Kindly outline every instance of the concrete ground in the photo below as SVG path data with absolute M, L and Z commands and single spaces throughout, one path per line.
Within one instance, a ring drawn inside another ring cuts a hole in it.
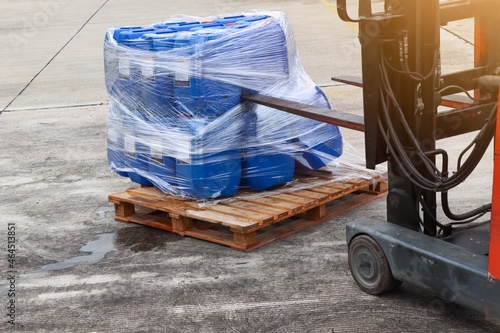
M 486 322 L 480 314 L 440 300 L 438 295 L 404 284 L 397 291 L 378 297 L 367 295 L 358 289 L 348 272 L 344 225 L 362 216 L 385 219 L 385 201 L 380 199 L 315 227 L 248 253 L 238 252 L 225 247 L 144 227 L 114 222 L 112 205 L 107 202 L 108 194 L 126 189 L 132 183 L 109 172 L 106 159 L 106 115 L 108 102 L 104 85 L 102 43 L 106 28 L 118 25 L 146 24 L 160 21 L 180 13 L 203 16 L 238 12 L 246 9 L 283 10 L 292 23 L 303 64 L 315 82 L 325 88 L 335 108 L 355 113 L 361 111 L 361 91 L 330 82 L 331 75 L 360 75 L 359 47 L 354 26 L 343 23 L 334 13 L 334 0 L 231 1 L 227 0 L 184 1 L 130 0 L 3 0 L 0 5 L 0 111 L 0 220 L 3 228 L 0 298 L 2 313 L 0 331 L 39 332 L 463 332 L 500 332 L 500 327 Z M 490 150 L 478 172 L 458 191 L 451 194 L 454 209 L 464 211 L 490 200 L 491 154 Z M 472 45 L 443 30 L 443 39 L 452 46 L 447 61 L 450 70 L 460 66 L 464 59 L 471 59 Z M 363 156 L 363 137 L 359 133 L 343 131 L 354 156 Z M 8 226 L 15 226 L 15 262 L 7 262 Z M 470 25 L 466 22 L 446 27 L 471 41 Z M 444 145 L 457 152 L 470 138 L 449 140 Z M 15 300 L 15 326 L 8 323 L 9 304 Z M 15 296 L 12 292 L 11 274 L 14 278 Z

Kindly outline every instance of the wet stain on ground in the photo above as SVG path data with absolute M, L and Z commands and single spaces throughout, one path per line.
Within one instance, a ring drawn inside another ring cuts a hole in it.
M 80 252 L 89 253 L 88 255 L 84 255 L 75 257 L 59 262 L 43 266 L 42 268 L 34 272 L 34 274 L 39 273 L 44 273 L 74 267 L 78 265 L 84 265 L 97 263 L 104 259 L 105 255 L 116 248 L 113 242 L 114 237 L 113 233 L 100 234 L 96 240 L 90 241 L 80 248 Z
M 20 277 L 23 282 L 43 277 L 51 272 L 74 267 L 80 265 L 88 265 L 98 263 L 104 259 L 106 254 L 114 250 L 123 251 L 128 249 L 134 252 L 143 252 L 150 251 L 170 243 L 179 241 L 184 239 L 184 237 L 161 230 L 143 226 L 125 227 L 119 230 L 115 233 L 108 233 L 97 235 L 97 239 L 89 241 L 79 249 L 82 255 L 70 258 L 60 262 L 48 264 L 28 274 L 25 274 Z M 7 290 L 8 285 L 0 285 L 0 292 Z
M 145 226 L 140 226 L 136 227 L 129 227 L 120 229 L 116 234 L 115 244 L 119 250 L 128 249 L 134 252 L 144 252 L 153 250 L 166 244 L 183 240 L 183 236 L 176 235 L 169 232 Z

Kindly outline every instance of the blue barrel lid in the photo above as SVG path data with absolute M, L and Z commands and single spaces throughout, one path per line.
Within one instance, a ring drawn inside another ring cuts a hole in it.
M 138 39 L 142 37 L 146 34 L 148 33 L 152 33 L 156 30 L 152 28 L 148 28 L 146 29 L 126 30 L 119 33 L 117 41 L 128 41 Z
M 169 28 L 173 26 L 189 23 L 184 21 L 179 21 L 177 22 L 168 22 L 155 24 L 153 27 L 156 28 L 161 29 L 165 28 Z
M 155 33 L 162 33 L 175 32 L 177 31 L 169 28 L 155 28 L 154 34 Z
M 189 31 L 195 31 L 203 29 L 211 28 L 218 29 L 224 29 L 225 26 L 223 24 L 212 22 L 206 22 L 208 23 L 203 23 L 190 29 Z
M 113 30 L 113 39 L 118 40 L 119 36 L 120 33 L 124 31 L 128 31 L 133 30 L 143 29 L 143 27 L 141 26 L 125 26 L 123 27 L 118 27 Z
M 174 48 L 176 39 L 176 36 L 177 32 L 173 31 L 168 31 L 170 32 L 165 32 L 153 34 L 149 34 L 144 36 L 145 39 L 149 40 L 152 50 L 156 51 L 167 50 Z
M 203 23 L 197 22 L 188 22 L 186 23 L 182 23 L 169 26 L 168 28 L 177 31 L 187 31 L 193 28 L 202 24 Z
M 174 30 L 164 29 L 159 29 L 161 30 L 156 30 L 151 33 L 144 34 L 142 38 L 147 39 L 154 40 L 158 40 L 162 39 L 171 38 L 178 32 Z
M 247 16 L 240 20 L 237 21 L 241 22 L 253 22 L 266 19 L 270 17 L 269 15 L 257 15 L 255 16 Z
M 117 37 L 117 42 L 121 45 L 137 49 L 149 50 L 151 47 L 149 40 L 142 39 L 145 34 L 152 33 L 155 31 L 153 28 L 143 28 L 145 29 L 125 30 L 120 32 Z
M 229 16 L 218 18 L 215 19 L 214 22 L 222 24 L 233 23 L 234 23 L 246 17 L 244 16 L 246 15 L 237 15 L 235 16 Z
M 248 27 L 252 24 L 245 22 L 241 23 L 239 23 L 228 26 L 227 28 L 232 29 L 243 29 Z

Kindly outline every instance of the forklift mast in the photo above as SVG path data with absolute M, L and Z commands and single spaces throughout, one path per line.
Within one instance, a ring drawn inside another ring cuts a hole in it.
M 416 230 L 420 230 L 422 222 L 426 233 L 436 236 L 436 192 L 446 192 L 459 183 L 449 177 L 446 151 L 436 149 L 436 140 L 481 129 L 487 122 L 496 100 L 485 99 L 480 102 L 463 103 L 448 99 L 449 95 L 464 91 L 474 90 L 479 77 L 494 73 L 500 63 L 500 21 L 495 16 L 499 14 L 500 2 L 493 0 L 446 1 L 441 3 L 437 0 L 426 0 L 386 1 L 383 13 L 372 13 L 371 0 L 360 0 L 359 5 L 359 18 L 353 20 L 348 14 L 345 0 L 337 1 L 339 16 L 344 20 L 359 23 L 359 37 L 362 53 L 363 95 L 365 127 L 366 163 L 368 168 L 374 168 L 378 164 L 388 161 L 389 179 L 389 193 L 387 203 L 388 221 Z M 456 73 L 441 74 L 440 53 L 440 27 L 450 22 L 468 18 L 475 18 L 475 62 L 473 67 Z M 464 181 L 474 165 L 454 179 Z M 452 111 L 437 112 L 440 105 L 453 107 Z M 436 158 L 439 154 L 442 158 L 441 166 L 436 166 Z M 423 211 L 423 223 L 420 215 L 420 207 Z M 484 146 L 489 143 L 484 137 Z M 476 93 L 477 100 L 482 98 Z

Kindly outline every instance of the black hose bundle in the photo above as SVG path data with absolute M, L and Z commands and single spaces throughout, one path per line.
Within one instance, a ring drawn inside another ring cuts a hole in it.
M 466 213 L 460 214 L 453 214 L 449 208 L 448 199 L 448 191 L 462 183 L 473 171 L 481 160 L 495 133 L 497 114 L 497 103 L 484 125 L 472 142 L 468 145 L 460 155 L 457 165 L 457 169 L 452 176 L 448 176 L 448 157 L 446 151 L 440 149 L 424 152 L 418 140 L 415 136 L 407 122 L 391 86 L 388 73 L 388 68 L 401 74 L 405 74 L 417 82 L 422 82 L 429 78 L 430 74 L 424 76 L 414 72 L 409 71 L 407 66 L 402 66 L 404 70 L 399 70 L 390 65 L 384 55 L 382 49 L 382 61 L 379 68 L 381 80 L 380 92 L 381 108 L 378 125 L 386 144 L 393 163 L 399 166 L 404 176 L 408 178 L 417 188 L 437 192 L 442 192 L 442 204 L 445 215 L 452 220 L 459 221 L 451 224 L 469 223 L 491 210 L 491 204 L 485 205 Z M 390 105 L 394 108 L 397 118 L 404 129 L 410 146 L 404 146 L 393 124 L 390 113 Z M 443 170 L 439 170 L 429 156 L 441 154 L 443 158 Z M 415 166 L 416 158 L 423 163 L 424 171 Z M 463 156 L 472 148 L 471 152 L 462 165 Z M 435 220 L 437 225 L 445 227 Z

